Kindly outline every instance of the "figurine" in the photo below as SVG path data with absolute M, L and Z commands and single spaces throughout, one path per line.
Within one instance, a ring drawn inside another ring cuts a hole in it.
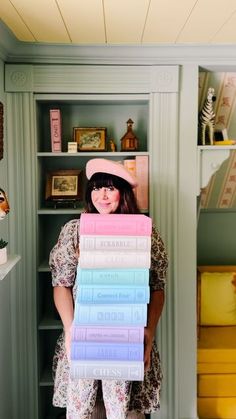
M 121 138 L 121 151 L 133 151 L 137 150 L 138 146 L 138 139 L 135 135 L 132 129 L 133 123 L 132 119 L 129 119 L 127 122 L 127 131 L 125 135 Z
M 0 220 L 3 220 L 8 213 L 9 213 L 10 209 L 10 208 L 6 194 L 3 189 L 0 188 Z
M 208 88 L 207 97 L 204 104 L 202 109 L 199 115 L 200 135 L 201 139 L 201 144 L 204 145 L 206 144 L 206 128 L 208 128 L 209 139 L 210 145 L 213 145 L 214 129 L 214 125 L 215 115 L 213 107 L 213 103 L 216 99 L 214 88 L 209 87 L 211 88 Z
M 113 139 L 110 139 L 109 142 L 109 148 L 111 152 L 115 152 L 116 150 L 116 145 Z

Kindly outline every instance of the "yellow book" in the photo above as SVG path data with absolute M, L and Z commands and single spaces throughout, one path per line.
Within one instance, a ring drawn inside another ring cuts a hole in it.
M 214 145 L 224 146 L 225 145 L 234 145 L 236 144 L 236 140 L 232 140 L 228 139 L 229 140 L 218 141 L 214 141 Z

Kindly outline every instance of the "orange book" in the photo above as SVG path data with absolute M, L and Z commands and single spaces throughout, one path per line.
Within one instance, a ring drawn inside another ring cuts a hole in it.
M 136 156 L 135 160 L 136 162 L 136 177 L 138 184 L 137 188 L 136 189 L 136 196 L 139 208 L 143 211 L 148 211 L 149 209 L 149 163 L 148 156 L 144 155 L 139 155 L 141 156 Z

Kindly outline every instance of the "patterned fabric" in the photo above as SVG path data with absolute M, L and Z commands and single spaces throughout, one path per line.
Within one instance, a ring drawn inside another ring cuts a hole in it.
M 143 382 L 130 382 L 110 380 L 102 380 L 102 389 L 103 397 L 109 419 L 124 419 L 126 410 L 147 413 L 160 409 L 159 399 L 162 377 L 159 354 L 154 341 L 151 356 L 151 368 L 145 373 Z M 79 380 L 76 382 L 71 381 L 69 377 L 69 365 L 65 350 L 64 333 L 62 333 L 57 342 L 53 363 L 54 390 L 53 401 L 54 406 L 67 407 L 67 415 L 68 419 L 74 419 L 78 417 L 78 413 L 80 419 L 85 419 L 89 418 L 94 408 L 99 387 L 99 380 Z M 52 286 L 58 286 L 71 287 L 74 299 L 76 295 L 76 289 L 79 285 L 75 278 L 78 261 L 79 237 L 79 220 L 75 219 L 68 222 L 62 229 L 57 243 L 51 252 L 49 262 L 52 274 Z M 165 286 L 166 272 L 168 262 L 163 242 L 157 230 L 153 226 L 152 235 L 151 264 L 149 286 L 150 284 L 150 291 L 163 290 Z

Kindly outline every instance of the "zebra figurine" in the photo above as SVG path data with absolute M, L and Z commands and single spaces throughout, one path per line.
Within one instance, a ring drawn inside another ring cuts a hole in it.
M 215 115 L 213 107 L 213 103 L 216 99 L 215 92 L 214 88 L 210 87 L 208 89 L 207 96 L 202 109 L 199 115 L 199 121 L 201 136 L 201 144 L 205 146 L 206 140 L 206 128 L 209 128 L 208 129 L 210 144 L 213 145 L 214 123 Z

